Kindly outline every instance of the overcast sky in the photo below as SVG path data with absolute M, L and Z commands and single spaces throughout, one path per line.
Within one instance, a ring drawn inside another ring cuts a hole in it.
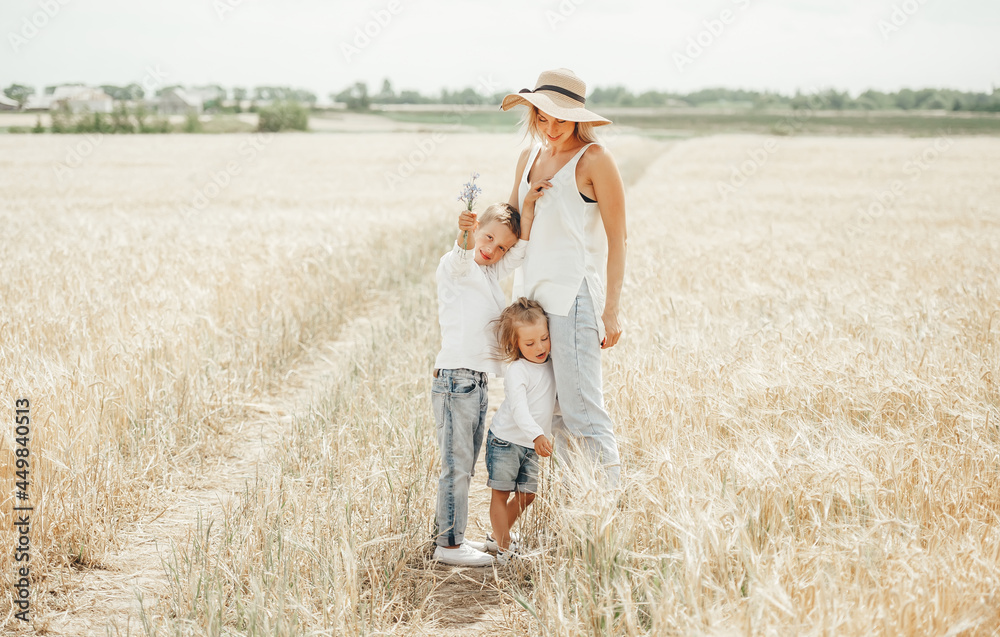
M 833 88 L 849 90 L 946 87 L 987 92 L 1000 85 L 1000 1 L 991 0 L 725 0 L 662 2 L 631 0 L 384 0 L 351 2 L 324 0 L 0 0 L 0 85 L 18 82 L 40 86 L 68 82 L 124 84 L 158 74 L 166 84 L 285 85 L 306 88 L 325 96 L 361 79 L 375 92 L 387 76 L 397 90 L 409 88 L 428 93 L 480 84 L 493 90 L 532 87 L 540 70 L 568 66 L 592 87 L 623 85 L 634 91 L 653 89 L 685 92 L 711 86 L 788 91 Z

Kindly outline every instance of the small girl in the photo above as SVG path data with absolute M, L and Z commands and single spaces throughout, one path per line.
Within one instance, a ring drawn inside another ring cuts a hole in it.
M 488 546 L 495 544 L 498 564 L 507 564 L 511 554 L 510 527 L 535 497 L 539 465 L 538 456 L 547 457 L 552 454 L 551 427 L 556 400 L 556 386 L 549 354 L 551 349 L 546 314 L 537 302 L 521 297 L 505 309 L 495 323 L 500 359 L 510 363 L 505 375 L 505 398 L 492 421 L 487 439 L 486 462 L 489 476 L 488 485 L 492 490 L 490 512 L 493 534 Z

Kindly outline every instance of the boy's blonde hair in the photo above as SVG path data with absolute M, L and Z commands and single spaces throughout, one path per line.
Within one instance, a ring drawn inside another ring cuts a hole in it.
M 507 203 L 496 203 L 491 205 L 481 214 L 477 215 L 477 219 L 480 227 L 492 221 L 497 221 L 506 227 L 519 239 L 521 234 L 520 215 L 518 211 Z
M 538 128 L 537 117 L 539 110 L 534 105 L 526 104 L 527 108 L 521 120 L 521 126 L 524 132 L 525 136 L 529 136 L 534 139 L 542 140 L 544 137 Z M 575 122 L 575 127 L 574 134 L 582 143 L 592 143 L 598 141 L 595 128 L 592 122 Z
M 524 325 L 532 325 L 540 321 L 548 321 L 541 305 L 535 301 L 520 297 L 502 311 L 499 318 L 495 319 L 494 331 L 497 339 L 497 358 L 502 362 L 511 363 L 523 357 L 518 344 L 518 329 Z

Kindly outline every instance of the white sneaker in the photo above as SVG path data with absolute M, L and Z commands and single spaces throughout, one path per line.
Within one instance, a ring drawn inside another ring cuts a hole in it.
M 481 552 L 485 552 L 487 549 L 487 545 L 483 542 L 472 540 L 465 539 L 462 544 L 470 547 L 477 551 Z
M 496 553 L 500 550 L 497 542 L 493 539 L 491 535 L 487 535 L 486 541 L 483 544 L 485 548 L 483 549 L 492 553 Z M 510 542 L 508 549 L 511 550 L 515 550 L 518 548 L 519 534 L 515 532 L 509 532 Z
M 518 555 L 512 548 L 505 551 L 497 551 L 496 561 L 498 566 L 506 566 L 518 558 Z
M 493 557 L 486 553 L 476 550 L 467 544 L 463 544 L 457 548 L 451 549 L 439 546 L 436 547 L 433 556 L 435 560 L 449 565 L 477 567 L 492 565 Z

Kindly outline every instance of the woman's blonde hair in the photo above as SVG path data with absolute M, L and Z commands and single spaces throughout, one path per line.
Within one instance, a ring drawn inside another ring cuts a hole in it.
M 521 121 L 521 125 L 525 138 L 529 136 L 533 139 L 543 140 L 543 134 L 538 130 L 537 117 L 539 110 L 533 104 L 528 104 Z M 582 143 L 590 143 L 597 142 L 596 127 L 590 122 L 575 122 L 575 127 L 574 134 Z
M 511 363 L 523 357 L 518 344 L 518 329 L 525 325 L 533 325 L 540 321 L 548 321 L 541 305 L 535 301 L 520 297 L 507 307 L 493 323 L 497 342 L 496 358 L 505 363 Z

